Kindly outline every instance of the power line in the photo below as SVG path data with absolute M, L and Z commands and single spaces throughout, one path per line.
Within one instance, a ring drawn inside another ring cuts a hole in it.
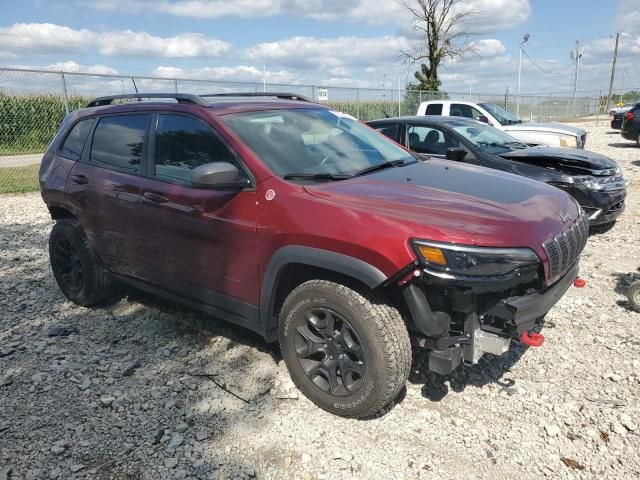
M 544 73 L 552 75 L 560 75 L 565 73 L 570 69 L 574 66 L 572 65 L 568 65 L 564 70 L 556 72 L 552 72 L 545 69 L 541 67 L 529 56 L 527 52 L 523 49 L 523 52 L 525 55 L 531 62 L 534 66 Z

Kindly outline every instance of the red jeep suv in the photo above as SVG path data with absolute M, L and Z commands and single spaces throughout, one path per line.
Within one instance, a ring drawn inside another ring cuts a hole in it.
M 296 95 L 263 93 L 228 95 L 148 94 L 101 97 L 67 116 L 43 159 L 40 174 L 41 193 L 55 222 L 49 240 L 51 268 L 63 294 L 78 305 L 92 306 L 112 295 L 115 283 L 129 284 L 260 333 L 269 342 L 279 341 L 286 364 L 297 387 L 320 407 L 342 416 L 367 417 L 389 405 L 406 383 L 411 363 L 411 345 L 426 349 L 431 371 L 446 374 L 462 363 L 475 364 L 484 353 L 504 354 L 513 340 L 529 345 L 539 344 L 542 318 L 577 278 L 579 256 L 587 240 L 588 222 L 575 200 L 557 188 L 508 173 L 441 159 L 422 162 L 401 147 L 351 117 Z

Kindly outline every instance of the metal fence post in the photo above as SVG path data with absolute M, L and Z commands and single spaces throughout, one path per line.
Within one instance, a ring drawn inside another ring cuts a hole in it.
M 177 79 L 175 79 L 173 80 L 174 86 L 174 93 L 178 94 L 178 86 Z
M 596 111 L 596 126 L 598 126 L 599 122 L 599 116 L 601 108 L 602 96 L 602 90 L 600 90 L 597 102 Z
M 66 84 L 64 73 L 65 72 L 60 71 L 62 87 L 63 95 L 63 101 L 65 109 L 66 114 L 70 113 L 69 112 L 68 98 Z
M 547 121 L 550 121 L 550 114 L 551 96 L 551 91 L 549 94 L 547 106 L 547 113 L 546 118 L 547 116 Z

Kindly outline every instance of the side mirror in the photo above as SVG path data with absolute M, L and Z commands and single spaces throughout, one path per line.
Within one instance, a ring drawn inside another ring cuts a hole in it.
M 480 116 L 476 116 L 475 119 L 477 121 L 489 124 L 489 118 L 483 115 L 478 115 Z
M 459 147 L 454 147 L 456 148 L 449 148 L 447 149 L 445 158 L 449 160 L 457 161 L 461 161 L 466 157 L 467 153 L 468 152 L 464 149 Z
M 202 165 L 195 168 L 191 171 L 191 182 L 194 186 L 198 187 L 214 189 L 241 189 L 249 186 L 248 180 L 239 180 L 239 170 L 233 164 L 226 162 L 216 162 Z

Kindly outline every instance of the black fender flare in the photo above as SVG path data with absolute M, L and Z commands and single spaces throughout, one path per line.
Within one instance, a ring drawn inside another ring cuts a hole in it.
M 372 289 L 377 287 L 384 283 L 388 277 L 376 267 L 362 260 L 336 252 L 305 246 L 292 245 L 279 248 L 271 257 L 264 273 L 260 298 L 260 322 L 264 329 L 266 340 L 271 341 L 277 340 L 277 319 L 274 314 L 274 307 L 277 289 L 281 274 L 286 266 L 290 264 L 302 264 L 321 268 L 353 278 L 363 283 Z

